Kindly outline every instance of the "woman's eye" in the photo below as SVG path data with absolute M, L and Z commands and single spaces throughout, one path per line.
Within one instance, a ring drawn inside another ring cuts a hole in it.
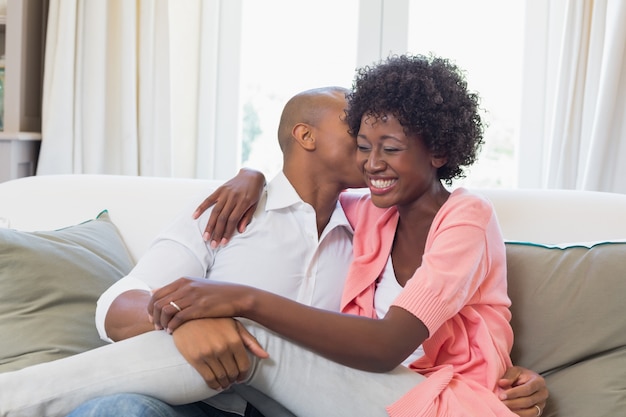
M 358 151 L 365 152 L 367 152 L 369 149 L 369 147 L 364 145 L 361 145 L 357 144 L 357 147 Z
M 392 153 L 397 152 L 400 150 L 397 148 L 386 148 L 388 147 L 384 148 L 384 151 L 388 153 Z

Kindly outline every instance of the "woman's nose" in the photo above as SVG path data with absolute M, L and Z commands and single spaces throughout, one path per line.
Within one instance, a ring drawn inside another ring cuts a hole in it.
M 373 172 L 384 169 L 385 164 L 383 159 L 378 151 L 374 150 L 372 150 L 368 156 L 368 158 L 366 162 L 366 166 L 369 171 Z

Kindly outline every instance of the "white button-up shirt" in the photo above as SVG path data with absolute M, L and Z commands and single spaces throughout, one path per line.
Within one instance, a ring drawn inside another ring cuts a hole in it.
M 338 311 L 343 287 L 348 268 L 352 258 L 352 238 L 353 232 L 338 202 L 328 224 L 318 239 L 315 211 L 311 205 L 304 203 L 281 171 L 268 185 L 251 222 L 243 234 L 236 234 L 225 247 L 213 249 L 201 238 L 211 210 L 207 210 L 198 220 L 191 219 L 191 213 L 200 201 L 193 201 L 175 220 L 172 224 L 159 234 L 149 249 L 130 273 L 111 287 L 100 297 L 96 314 L 96 324 L 101 337 L 109 341 L 104 326 L 104 319 L 113 300 L 123 292 L 134 289 L 152 290 L 163 286 L 183 276 L 205 278 L 257 287 L 309 305 L 330 310 Z

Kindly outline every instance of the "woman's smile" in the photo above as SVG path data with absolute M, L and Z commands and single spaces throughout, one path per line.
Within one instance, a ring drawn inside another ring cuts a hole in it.
M 373 194 L 380 195 L 385 194 L 390 191 L 394 187 L 398 180 L 394 178 L 395 179 L 385 178 L 377 178 L 369 177 L 368 181 L 370 192 Z

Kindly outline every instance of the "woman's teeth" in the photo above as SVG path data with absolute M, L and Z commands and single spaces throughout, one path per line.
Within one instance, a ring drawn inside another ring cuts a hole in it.
M 395 181 L 396 180 L 390 179 L 384 179 L 386 180 L 380 179 L 371 179 L 370 182 L 373 187 L 381 189 L 386 188 L 392 185 Z

